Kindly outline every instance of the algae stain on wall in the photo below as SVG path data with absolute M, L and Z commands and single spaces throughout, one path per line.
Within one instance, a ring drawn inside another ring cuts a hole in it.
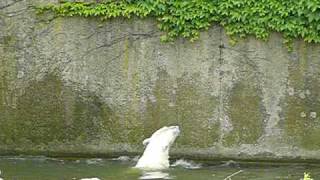
M 232 124 L 233 129 L 229 133 L 224 136 L 223 144 L 227 146 L 231 146 L 245 144 L 257 144 L 258 140 L 263 134 L 264 124 L 263 119 L 264 119 L 263 115 L 264 107 L 263 109 L 262 99 L 259 94 L 259 90 L 253 85 L 251 81 L 248 80 L 244 81 L 239 81 L 233 88 L 232 92 L 230 99 L 228 110 L 228 114 Z
M 320 149 L 320 144 L 319 140 L 320 136 L 320 120 L 318 116 L 320 112 L 320 71 L 315 69 L 311 70 L 312 66 L 315 66 L 318 60 L 317 58 L 311 58 L 310 55 L 312 54 L 311 47 L 307 48 L 304 44 L 299 44 L 297 48 L 297 52 L 299 53 L 299 58 L 292 59 L 289 65 L 288 92 L 286 99 L 285 116 L 285 129 L 288 137 L 292 140 L 294 144 L 310 150 L 316 149 Z
M 16 78 L 16 74 L 17 69 L 16 64 L 16 51 L 15 47 L 17 42 L 14 36 L 9 35 L 7 36 L 0 37 L 0 143 L 11 143 L 15 142 L 7 135 L 16 130 L 8 122 L 12 116 L 12 112 L 15 105 L 15 93 L 12 86 L 14 81 Z
M 217 97 L 211 95 L 207 92 L 199 88 L 194 82 L 201 82 L 199 75 L 195 74 L 191 75 L 191 79 L 189 79 L 187 74 L 177 80 L 178 87 L 177 90 L 177 114 L 178 122 L 182 129 L 181 136 L 177 141 L 178 145 L 185 147 L 200 148 L 205 148 L 212 147 L 214 143 L 218 141 L 219 137 L 219 129 L 220 125 L 216 122 L 211 122 L 212 117 L 217 115 L 213 113 L 218 103 Z
M 15 139 L 16 143 L 35 144 L 46 144 L 53 141 L 61 141 L 65 138 L 66 132 L 60 132 L 65 130 L 63 119 L 63 112 L 64 112 L 62 92 L 62 82 L 54 76 L 48 75 L 44 81 L 36 82 L 38 81 L 32 81 L 29 85 L 24 91 L 23 95 L 20 96 L 17 101 L 17 107 L 14 119 L 10 120 L 14 122 L 14 124 L 16 131 L 12 135 Z
M 129 49 L 130 43 L 128 38 L 125 38 L 124 43 L 123 51 L 124 51 L 123 59 L 123 63 L 122 67 L 124 74 L 125 78 L 126 77 L 128 76 L 129 66 L 130 48 Z
M 11 110 L 9 106 L 8 105 L 8 100 L 7 102 L 9 92 L 7 83 L 4 77 L 2 75 L 0 78 L 0 120 L 0 142 L 2 142 L 4 144 L 8 143 L 12 143 L 13 141 L 8 135 L 13 131 L 15 131 L 14 127 L 10 126 L 12 125 L 7 122 L 10 118 L 11 114 Z
M 137 45 L 132 37 L 129 36 L 124 38 L 123 45 L 123 51 L 121 67 L 123 74 L 123 80 L 126 84 L 125 88 L 129 94 L 126 95 L 128 102 L 126 102 L 127 105 L 121 120 L 120 118 L 119 120 L 123 122 L 123 127 L 127 131 L 123 132 L 123 136 L 125 136 L 127 143 L 134 146 L 139 144 L 140 145 L 144 137 L 143 127 L 144 127 L 142 120 L 141 122 L 140 104 L 142 94 L 140 93 L 141 87 L 140 83 L 141 77 L 140 70 L 139 72 L 138 64 L 140 60 L 138 54 L 132 47 L 136 47 L 134 46 Z M 118 130 L 121 131 L 121 129 Z
M 5 129 L 10 129 L 10 131 L 4 131 L 5 140 L 0 142 L 13 147 L 17 146 L 27 148 L 34 145 L 41 149 L 45 149 L 54 144 L 79 144 L 88 143 L 102 139 L 107 140 L 107 143 L 120 143 L 125 141 L 122 136 L 121 129 L 117 115 L 105 104 L 96 96 L 88 92 L 83 92 L 80 94 L 64 85 L 59 76 L 48 74 L 44 79 L 37 81 L 31 81 L 23 93 L 18 99 L 16 109 L 12 111 L 11 116 L 5 120 L 2 126 Z M 72 106 L 67 106 L 66 101 L 71 101 Z
M 172 85 L 172 81 L 174 81 L 165 70 L 159 70 L 158 74 L 158 78 L 153 88 L 152 95 L 148 96 L 146 110 L 144 120 L 144 136 L 147 137 L 151 135 L 155 131 L 163 126 L 174 125 L 177 119 L 175 99 L 175 89 Z
M 162 126 L 175 125 L 179 125 L 181 129 L 181 135 L 177 141 L 177 146 L 182 147 L 199 147 L 203 148 L 210 147 L 218 140 L 219 124 L 210 121 L 210 120 L 214 114 L 212 113 L 216 107 L 217 101 L 215 97 L 211 96 L 205 92 L 199 92 L 200 90 L 186 78 L 182 77 L 177 79 L 171 76 L 164 70 L 159 70 L 158 75 L 158 79 L 153 89 L 153 96 L 148 99 L 147 103 L 146 116 L 144 124 L 144 133 L 146 138 L 154 131 Z M 199 78 L 195 74 L 194 78 Z

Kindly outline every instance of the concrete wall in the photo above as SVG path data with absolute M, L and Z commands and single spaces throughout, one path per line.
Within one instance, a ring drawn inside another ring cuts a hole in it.
M 179 39 L 172 43 L 160 43 L 159 38 L 160 34 L 153 19 L 133 19 L 129 20 L 118 18 L 103 23 L 94 18 L 58 18 L 36 15 L 33 7 L 49 1 L 33 0 L 0 0 L 0 154 L 17 153 L 62 155 L 73 154 L 114 155 L 120 153 L 140 153 L 143 149 L 141 142 L 155 130 L 165 125 L 180 125 L 182 132 L 172 152 L 178 155 L 206 158 L 280 159 L 320 159 L 320 46 L 296 41 L 292 53 L 283 45 L 281 35 L 273 34 L 267 42 L 249 38 L 243 40 L 234 46 L 230 46 L 228 38 L 221 27 L 214 26 L 208 31 L 201 33 L 201 39 L 193 43 L 183 39 Z

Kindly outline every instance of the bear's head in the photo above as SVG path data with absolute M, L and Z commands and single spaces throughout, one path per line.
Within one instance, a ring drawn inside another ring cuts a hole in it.
M 169 167 L 169 150 L 171 146 L 174 142 L 180 132 L 180 130 L 178 126 L 168 126 L 170 127 L 165 126 L 153 133 L 151 137 L 144 140 L 143 143 L 146 147 L 144 152 L 142 156 L 139 160 L 136 166 L 137 168 L 146 169 L 164 169 Z

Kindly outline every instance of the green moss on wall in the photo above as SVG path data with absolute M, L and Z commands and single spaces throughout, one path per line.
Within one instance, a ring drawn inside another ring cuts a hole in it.
M 0 130 L 0 142 L 2 142 L 6 141 L 6 131 L 11 131 L 6 127 L 1 124 L 5 124 L 7 120 L 9 115 L 7 103 L 8 88 L 8 83 L 4 75 L 3 69 L 1 69 L 0 72 L 0 113 L 0 125 L 1 123 Z M 0 61 L 2 61 L 1 57 L 0 56 Z M 2 64 L 1 62 L 0 67 Z
M 125 142 L 118 116 L 105 104 L 97 97 L 88 93 L 79 94 L 64 85 L 58 76 L 52 75 L 47 75 L 42 81 L 32 81 L 24 91 L 23 95 L 19 97 L 16 103 L 16 109 L 12 109 L 9 116 L 6 117 L 1 128 L 3 129 L 2 134 L 3 140 L 0 144 L 5 144 L 11 146 L 20 146 L 24 144 L 26 148 L 35 145 L 45 149 L 49 147 L 48 145 L 57 143 L 74 144 L 88 143 L 102 139 L 107 140 L 106 144 Z
M 35 81 L 31 83 L 25 90 L 22 96 L 18 98 L 16 112 L 12 120 L 10 120 L 13 126 L 11 136 L 17 144 L 24 143 L 37 144 L 46 144 L 53 141 L 63 141 L 65 137 L 66 133 L 60 133 L 65 130 L 63 119 L 64 110 L 62 92 L 62 82 L 54 76 L 47 76 L 44 81 L 37 82 Z
M 163 126 L 175 125 L 179 125 L 181 129 L 181 134 L 177 141 L 177 146 L 182 147 L 190 147 L 194 148 L 199 147 L 204 147 L 203 148 L 212 146 L 218 139 L 219 131 L 219 124 L 211 121 L 214 115 L 213 112 L 217 104 L 216 97 L 211 96 L 205 92 L 201 93 L 199 88 L 189 82 L 189 79 L 181 78 L 177 80 L 171 78 L 165 70 L 160 70 L 158 74 L 159 79 L 156 82 L 153 93 L 154 97 L 148 100 L 146 114 L 147 112 L 147 117 L 144 123 L 144 129 L 146 138 L 151 135 L 155 130 Z M 193 77 L 198 80 L 199 76 L 196 75 Z
M 139 87 L 140 76 L 138 72 L 134 74 L 133 73 L 132 82 L 133 91 L 132 96 L 132 100 L 129 108 L 125 118 L 126 123 L 126 127 L 124 128 L 128 129 L 127 137 L 127 142 L 133 145 L 141 145 L 141 143 L 145 137 L 143 129 L 144 127 L 144 122 L 142 121 L 143 117 L 142 113 L 140 111 L 141 102 L 140 100 L 141 96 L 140 85 Z
M 16 70 L 17 72 L 16 63 L 16 54 L 15 56 L 16 51 L 15 47 L 17 42 L 16 37 L 11 35 L 7 36 L 0 37 L 0 142 L 6 143 L 8 142 L 12 143 L 14 141 L 6 135 L 11 133 L 11 131 L 15 131 L 11 125 L 8 121 L 12 115 L 12 110 L 14 107 L 15 92 L 13 90 L 12 83 L 16 78 Z
M 178 140 L 178 145 L 185 147 L 200 148 L 207 148 L 213 146 L 214 143 L 218 141 L 220 124 L 216 122 L 213 122 L 214 116 L 218 116 L 214 112 L 218 102 L 216 97 L 209 94 L 210 93 L 200 89 L 196 84 L 192 84 L 188 78 L 187 74 L 177 80 L 178 87 L 177 90 L 177 98 L 176 102 L 177 110 L 177 116 L 179 124 L 182 130 L 181 136 Z M 196 74 L 190 77 L 196 82 L 200 82 L 200 76 Z
M 177 115 L 175 101 L 175 95 L 173 92 L 174 88 L 173 87 L 173 81 L 165 70 L 160 70 L 158 73 L 158 79 L 153 89 L 153 95 L 147 98 L 146 114 L 144 120 L 144 133 L 145 137 L 149 137 L 154 131 L 162 127 L 162 126 L 175 125 L 177 124 Z
M 229 117 L 232 124 L 233 130 L 226 136 L 223 143 L 227 146 L 239 145 L 244 144 L 256 144 L 258 139 L 263 135 L 263 129 L 264 125 L 263 120 L 264 119 L 263 114 L 264 109 L 262 103 L 262 99 L 258 93 L 260 91 L 254 85 L 251 81 L 247 80 L 245 81 L 241 81 L 236 84 L 233 89 L 230 99 L 228 111 Z
M 121 123 L 120 117 L 119 117 L 115 111 L 110 108 L 110 107 L 99 100 L 100 101 L 97 101 L 99 111 L 97 115 L 97 116 L 101 118 L 103 126 L 101 127 L 103 128 L 102 130 L 107 137 L 108 137 L 108 141 L 112 143 L 121 143 L 126 142 L 126 138 L 122 130 L 123 130 L 123 126 Z
M 318 117 L 320 112 L 320 83 L 319 74 L 318 70 L 314 72 L 311 72 L 312 64 L 318 60 L 315 58 L 313 59 L 309 57 L 309 53 L 307 49 L 304 44 L 300 44 L 298 48 L 299 58 L 290 62 L 289 66 L 288 89 L 291 89 L 292 92 L 288 94 L 286 98 L 285 117 L 285 129 L 288 137 L 297 145 L 307 149 L 314 150 L 320 148 L 320 144 L 319 140 L 320 136 L 320 118 Z

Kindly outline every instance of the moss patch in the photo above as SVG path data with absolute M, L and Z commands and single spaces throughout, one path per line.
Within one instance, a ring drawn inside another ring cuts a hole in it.
M 181 147 L 203 148 L 210 147 L 218 140 L 219 132 L 219 124 L 211 122 L 211 118 L 215 115 L 213 113 L 217 103 L 216 97 L 211 96 L 195 85 L 192 79 L 199 79 L 199 76 L 197 75 L 190 79 L 185 76 L 176 80 L 169 76 L 165 70 L 160 70 L 158 74 L 159 79 L 157 81 L 153 93 L 154 97 L 149 99 L 147 105 L 147 118 L 144 123 L 145 125 L 144 129 L 146 138 L 151 135 L 155 130 L 163 126 L 179 125 L 182 131 L 180 136 L 177 140 L 176 146 Z
M 0 38 L 0 143 L 13 142 L 11 138 L 7 138 L 7 132 L 11 133 L 12 129 L 10 129 L 10 125 L 11 110 L 14 106 L 14 102 L 13 104 L 15 94 L 12 90 L 11 84 L 15 80 L 16 76 L 16 57 L 15 53 L 16 51 L 15 47 L 16 43 L 16 38 L 13 36 L 5 36 Z
M 22 148 L 46 149 L 55 144 L 76 145 L 99 141 L 99 139 L 106 140 L 106 144 L 116 143 L 120 143 L 125 141 L 121 132 L 122 128 L 119 124 L 118 116 L 105 104 L 97 97 L 88 92 L 83 92 L 81 95 L 73 91 L 70 87 L 66 87 L 56 75 L 48 75 L 41 81 L 32 81 L 23 94 L 18 99 L 16 103 L 16 109 L 11 109 L 10 114 L 5 121 L 3 128 L 1 144 Z
M 262 102 L 262 98 L 258 94 L 259 90 L 255 87 L 253 83 L 249 81 L 239 81 L 234 87 L 230 99 L 228 111 L 229 117 L 232 123 L 233 129 L 224 139 L 224 145 L 229 146 L 245 144 L 253 144 L 257 143 L 258 138 L 263 134 L 263 125 L 264 127 L 263 118 L 263 112 L 264 110 Z
M 153 89 L 153 96 L 148 97 L 145 117 L 144 120 L 144 137 L 148 137 L 156 130 L 164 126 L 177 125 L 177 108 L 175 104 L 175 94 L 173 93 L 174 89 L 172 86 L 173 85 L 173 81 L 165 70 L 161 70 L 158 74 L 159 79 L 157 80 L 155 85 Z M 169 105 L 172 104 L 172 106 Z
M 177 114 L 178 122 L 182 129 L 181 136 L 177 142 L 179 146 L 197 148 L 203 148 L 212 147 L 214 143 L 218 141 L 219 135 L 219 131 L 220 125 L 216 122 L 212 122 L 212 117 L 217 116 L 214 112 L 218 102 L 216 97 L 209 94 L 209 93 L 197 86 L 195 82 L 200 82 L 200 78 L 199 75 L 195 74 L 189 80 L 187 75 L 183 76 L 177 80 L 178 87 L 177 90 Z
M 316 58 L 312 59 L 308 57 L 312 50 L 305 47 L 305 44 L 299 44 L 298 51 L 300 58 L 294 61 L 290 61 L 289 68 L 288 88 L 290 88 L 294 90 L 293 94 L 288 94 L 286 98 L 285 116 L 285 120 L 284 127 L 287 135 L 294 143 L 294 144 L 302 147 L 306 149 L 315 150 L 320 148 L 320 144 L 319 140 L 320 136 L 320 120 L 319 116 L 320 110 L 320 77 L 319 79 L 320 72 L 310 69 L 314 66 L 313 63 L 317 63 L 318 59 Z

